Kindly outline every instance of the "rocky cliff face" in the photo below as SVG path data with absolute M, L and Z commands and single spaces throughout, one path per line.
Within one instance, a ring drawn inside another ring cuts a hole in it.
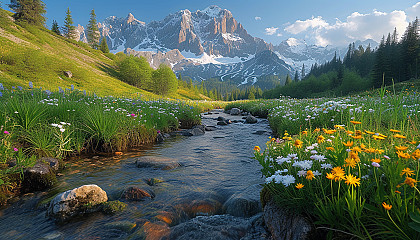
M 191 12 L 188 10 L 182 10 L 176 13 L 168 15 L 166 18 L 160 21 L 154 21 L 147 24 L 138 20 L 131 14 L 124 18 L 118 18 L 114 16 L 108 18 L 99 25 L 102 36 L 106 36 L 111 50 L 115 52 L 122 51 L 129 48 L 139 51 L 159 51 L 164 52 L 175 49 L 199 55 L 205 53 L 209 55 L 221 55 L 227 57 L 243 57 L 263 51 L 272 49 L 272 45 L 268 44 L 261 39 L 250 36 L 242 25 L 235 19 L 230 11 L 215 6 L 211 6 L 202 11 Z

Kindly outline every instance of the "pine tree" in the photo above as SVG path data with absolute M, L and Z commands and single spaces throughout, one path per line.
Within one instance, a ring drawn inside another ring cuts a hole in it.
M 46 20 L 47 19 L 43 16 L 46 12 L 45 8 L 45 4 L 40 0 L 11 0 L 11 4 L 10 2 L 9 7 L 15 11 L 14 18 L 19 22 L 26 22 L 32 25 L 43 26 Z
M 104 53 L 108 53 L 110 52 L 108 47 L 106 37 L 104 36 L 101 41 L 100 46 L 100 50 Z
M 64 22 L 64 26 L 62 28 L 63 34 L 66 38 L 71 39 L 75 39 L 76 37 L 75 26 L 73 26 L 73 18 L 72 20 L 71 12 L 69 8 L 67 8 L 66 15 Z
M 99 43 L 100 33 L 97 25 L 96 16 L 94 9 L 93 8 L 90 15 L 90 19 L 87 28 L 87 39 L 88 43 L 91 47 L 96 49 L 97 48 Z
M 292 83 L 292 79 L 291 78 L 288 73 L 287 75 L 285 85 L 288 85 Z
M 297 82 L 299 81 L 298 71 L 296 70 L 294 78 L 294 81 Z
M 301 79 L 302 81 L 305 77 L 305 65 L 303 64 L 301 72 Z
M 57 35 L 61 35 L 58 24 L 55 20 L 53 20 L 52 27 L 51 26 L 51 31 L 57 34 Z

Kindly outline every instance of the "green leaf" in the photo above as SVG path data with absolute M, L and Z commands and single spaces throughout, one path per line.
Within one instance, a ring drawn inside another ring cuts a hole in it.
M 0 181 L 0 186 L 4 184 L 4 182 L 1 178 Z
M 419 224 L 420 227 L 420 214 L 417 212 L 410 212 L 409 215 L 410 217 L 414 222 Z
M 420 224 L 415 222 L 411 222 L 407 224 L 409 225 L 408 226 L 418 232 L 420 232 Z

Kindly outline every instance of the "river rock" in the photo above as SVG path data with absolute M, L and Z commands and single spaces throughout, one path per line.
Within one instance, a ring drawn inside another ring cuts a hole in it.
M 38 160 L 38 161 L 33 167 L 27 168 L 24 172 L 23 188 L 24 192 L 28 192 L 39 191 L 44 190 L 53 186 L 57 181 L 55 171 L 51 168 L 49 163 L 42 161 Z
M 181 166 L 182 165 L 178 162 L 172 159 L 150 156 L 144 156 L 136 159 L 135 163 L 137 167 L 142 168 L 152 168 L 165 170 L 169 170 L 177 168 Z
M 230 111 L 230 115 L 240 115 L 241 114 L 241 110 L 238 108 L 232 108 Z
M 225 118 L 220 116 L 215 120 L 220 121 L 225 121 Z
M 216 123 L 218 124 L 216 125 L 223 125 L 221 126 L 226 125 L 227 125 L 229 124 L 225 121 L 220 121 Z
M 141 228 L 129 237 L 128 239 L 133 240 L 167 240 L 171 230 L 169 226 L 164 222 L 159 221 L 157 222 L 153 222 L 147 221 L 147 222 L 143 224 Z
M 262 211 L 260 200 L 260 192 L 262 188 L 260 185 L 256 184 L 249 187 L 243 191 L 235 194 L 230 197 L 225 203 L 223 207 L 226 211 L 226 213 L 238 217 L 250 217 Z
M 297 214 L 287 210 L 280 208 L 275 204 L 273 200 L 269 200 L 264 207 L 264 221 L 269 231 L 271 232 L 273 239 L 296 240 L 308 239 L 309 234 L 312 229 L 311 225 L 308 220 Z
M 62 222 L 76 216 L 95 211 L 95 207 L 101 203 L 106 202 L 108 199 L 106 192 L 102 190 L 99 186 L 95 185 L 83 185 L 83 186 L 64 192 L 58 195 L 51 201 L 47 211 L 47 215 L 56 219 L 57 221 Z
M 258 122 L 257 118 L 251 115 L 248 115 L 245 120 L 246 123 L 253 124 Z
M 116 229 L 127 233 L 132 232 L 132 230 L 136 227 L 136 223 L 135 222 L 127 221 L 116 221 L 114 222 L 110 222 L 105 224 L 104 227 L 107 229 Z
M 248 116 L 250 114 L 247 112 L 242 112 L 241 115 L 244 116 Z
M 205 129 L 205 131 L 213 131 L 217 130 L 217 127 L 213 126 L 206 126 Z
M 212 216 L 199 216 L 188 221 L 180 224 L 174 227 L 172 227 L 169 239 L 173 240 L 182 239 L 195 239 L 212 240 L 255 239 L 268 239 L 262 236 L 267 233 L 261 233 L 259 238 L 257 235 L 251 236 L 253 234 L 253 225 L 257 218 L 248 219 L 236 217 L 229 215 L 216 215 Z
M 156 137 L 156 142 L 159 143 L 163 142 L 164 141 L 164 137 L 162 133 L 158 133 Z
M 122 194 L 121 197 L 123 199 L 135 201 L 141 201 L 147 199 L 151 199 L 155 197 L 155 194 L 150 190 L 144 190 L 137 187 L 130 187 L 126 189 L 125 189 Z

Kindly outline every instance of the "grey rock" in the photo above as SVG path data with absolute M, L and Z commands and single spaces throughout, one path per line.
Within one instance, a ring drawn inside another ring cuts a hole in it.
M 38 161 L 34 166 L 29 168 L 25 169 L 24 173 L 23 188 L 24 192 L 28 192 L 39 191 L 44 190 L 53 186 L 57 181 L 56 177 L 55 172 L 48 163 L 42 161 Z
M 226 211 L 226 213 L 237 217 L 250 217 L 262 211 L 260 200 L 260 192 L 262 188 L 258 183 L 249 187 L 243 191 L 235 194 L 230 197 L 225 203 L 223 207 Z
M 73 217 L 87 213 L 99 210 L 94 208 L 101 203 L 106 202 L 108 199 L 106 192 L 96 185 L 83 185 L 83 186 L 64 192 L 58 195 L 51 201 L 49 206 L 47 210 L 47 215 L 61 222 L 66 221 Z
M 221 126 L 226 125 L 227 125 L 229 124 L 225 121 L 220 121 L 216 123 L 218 124 L 216 125 L 223 125 Z
M 248 115 L 245 120 L 246 123 L 253 124 L 258 122 L 257 118 L 251 115 Z
M 241 115 L 244 116 L 248 116 L 249 113 L 247 112 L 242 112 Z
M 264 210 L 264 221 L 268 229 L 271 233 L 273 239 L 298 240 L 308 239 L 308 236 L 312 229 L 310 222 L 306 219 L 298 214 L 291 212 L 293 211 L 283 209 L 279 207 L 271 200 L 265 205 Z
M 44 157 L 42 158 L 37 161 L 47 163 L 50 167 L 51 169 L 57 172 L 60 168 L 61 167 L 60 165 L 60 161 L 58 159 L 49 157 Z
M 152 156 L 144 156 L 136 159 L 135 163 L 137 167 L 142 168 L 152 168 L 165 170 L 169 170 L 177 168 L 181 166 L 181 164 L 175 160 L 167 158 L 158 157 Z
M 264 130 L 260 130 L 255 132 L 254 132 L 251 134 L 262 135 L 266 133 L 268 132 Z
M 256 219 L 261 218 L 261 216 L 254 218 L 248 219 L 236 217 L 229 215 L 215 215 L 213 216 L 198 216 L 188 221 L 171 228 L 171 232 L 169 239 L 177 240 L 178 239 L 197 239 L 212 240 L 255 239 L 253 240 L 265 239 L 263 235 L 267 234 L 263 228 L 259 238 L 255 230 Z
M 155 195 L 151 190 L 147 189 L 148 190 L 141 189 L 137 187 L 130 187 L 126 189 L 122 192 L 121 199 L 123 199 L 135 201 L 141 201 L 147 199 L 151 199 L 155 197 Z
M 192 127 L 192 129 L 196 129 L 197 128 L 203 131 L 204 132 L 205 131 L 205 127 L 207 126 L 204 125 L 196 125 Z
M 71 71 L 65 71 L 63 72 L 66 77 L 71 78 L 73 77 L 71 76 L 73 76 Z
M 160 143 L 164 141 L 164 137 L 162 133 L 158 133 L 156 137 L 156 142 Z
M 206 126 L 205 131 L 213 131 L 217 130 L 217 127 L 213 126 Z
M 241 114 L 241 110 L 237 108 L 232 108 L 230 111 L 230 115 L 240 115 Z
M 225 121 L 225 118 L 220 116 L 215 120 L 220 121 Z

